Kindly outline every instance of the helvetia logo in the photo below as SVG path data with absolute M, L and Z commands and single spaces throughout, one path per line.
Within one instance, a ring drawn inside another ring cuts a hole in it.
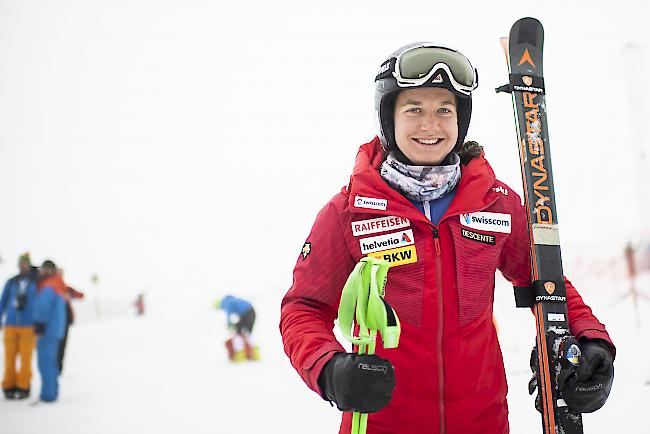
M 407 245 L 413 244 L 413 233 L 411 229 L 407 230 L 380 235 L 372 237 L 360 239 L 360 243 L 361 253 L 364 254 L 390 249 Z

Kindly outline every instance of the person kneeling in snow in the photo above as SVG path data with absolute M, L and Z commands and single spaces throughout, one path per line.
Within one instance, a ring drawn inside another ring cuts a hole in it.
M 216 307 L 226 312 L 228 328 L 233 332 L 232 336 L 227 340 L 225 344 L 228 351 L 228 356 L 231 361 L 238 362 L 245 359 L 252 360 L 259 360 L 259 349 L 253 342 L 251 336 L 256 316 L 255 311 L 251 303 L 243 299 L 237 298 L 231 295 L 227 295 L 216 303 Z

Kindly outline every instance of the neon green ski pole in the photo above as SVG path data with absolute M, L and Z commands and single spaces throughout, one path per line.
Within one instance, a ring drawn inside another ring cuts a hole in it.
M 358 354 L 366 354 L 371 355 L 375 353 L 377 332 L 380 332 L 384 348 L 394 348 L 398 347 L 401 329 L 398 317 L 394 311 L 384 299 L 389 263 L 380 259 L 365 256 L 355 267 L 345 284 L 340 301 L 337 321 L 340 329 L 347 340 L 358 347 Z M 353 412 L 351 434 L 366 434 L 368 414 Z M 359 336 L 353 335 L 355 323 L 359 326 Z

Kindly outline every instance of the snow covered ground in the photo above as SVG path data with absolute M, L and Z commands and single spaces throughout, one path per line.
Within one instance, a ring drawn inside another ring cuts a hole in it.
M 257 338 L 261 344 L 263 359 L 258 363 L 229 364 L 222 343 L 226 336 L 222 316 L 207 307 L 182 309 L 179 315 L 155 314 L 141 318 L 119 318 L 82 322 L 72 328 L 65 371 L 60 382 L 62 392 L 57 404 L 32 407 L 26 402 L 0 401 L 0 431 L 4 434 L 40 434 L 191 433 L 195 434 L 302 433 L 308 426 L 310 434 L 332 434 L 337 432 L 339 413 L 307 389 L 291 367 L 283 352 L 278 331 L 279 301 L 282 294 L 278 293 L 257 301 L 258 319 Z M 618 348 L 615 383 L 610 399 L 601 411 L 584 417 L 585 433 L 593 434 L 617 432 L 634 433 L 650 433 L 650 422 L 645 414 L 650 398 L 650 386 L 643 385 L 649 376 L 650 303 L 642 306 L 641 330 L 637 330 L 631 302 L 625 301 L 614 306 L 617 296 L 607 296 L 595 285 L 595 294 L 585 294 L 585 299 L 607 325 Z M 511 430 L 515 433 L 541 433 L 540 420 L 526 391 L 529 352 L 533 341 L 533 323 L 529 311 L 514 309 L 510 289 L 500 281 L 494 303 L 508 375 Z M 40 379 L 36 373 L 33 388 L 38 393 Z

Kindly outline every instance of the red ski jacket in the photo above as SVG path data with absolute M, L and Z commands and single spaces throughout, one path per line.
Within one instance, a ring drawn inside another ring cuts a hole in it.
M 518 195 L 497 179 L 483 155 L 464 165 L 456 195 L 436 227 L 410 201 L 386 184 L 377 171 L 384 158 L 379 142 L 376 138 L 360 148 L 349 184 L 320 211 L 295 266 L 293 284 L 283 300 L 280 327 L 285 351 L 294 367 L 309 387 L 322 396 L 317 381 L 323 367 L 335 353 L 345 351 L 332 333 L 342 289 L 349 274 L 360 259 L 367 255 L 377 255 L 391 262 L 385 297 L 400 317 L 402 332 L 399 348 L 384 350 L 378 345 L 377 354 L 391 361 L 395 368 L 396 385 L 391 404 L 368 418 L 368 434 L 473 434 L 508 434 L 507 386 L 502 357 L 492 317 L 494 278 L 497 268 L 514 285 L 525 286 L 530 284 L 529 238 L 525 210 Z M 600 323 L 572 285 L 566 281 L 569 318 L 572 334 L 579 338 L 600 338 L 612 343 L 604 325 Z M 350 433 L 351 413 L 344 413 L 340 433 Z

